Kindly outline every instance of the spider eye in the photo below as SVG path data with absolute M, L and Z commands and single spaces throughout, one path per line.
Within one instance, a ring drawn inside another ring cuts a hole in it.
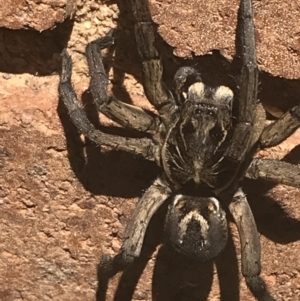
M 216 116 L 216 114 L 215 110 L 208 110 L 208 115 L 212 116 Z
M 206 115 L 215 117 L 217 113 L 217 108 L 214 106 L 209 105 L 205 104 L 199 104 L 194 108 L 194 112 L 193 110 L 194 115 Z

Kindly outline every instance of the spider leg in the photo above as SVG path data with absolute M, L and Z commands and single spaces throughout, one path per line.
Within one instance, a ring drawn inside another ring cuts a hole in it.
M 140 108 L 123 102 L 116 99 L 115 97 L 107 95 L 108 78 L 107 77 L 102 60 L 101 50 L 109 47 L 114 44 L 114 30 L 110 30 L 108 34 L 103 37 L 89 43 L 86 48 L 86 54 L 89 67 L 89 72 L 91 77 L 90 86 L 90 90 L 98 110 L 109 118 L 126 128 L 133 128 L 139 131 L 152 134 L 156 133 L 160 124 L 159 118 L 150 115 Z
M 281 184 L 288 185 L 293 187 L 300 188 L 300 166 L 277 160 L 255 158 L 251 163 L 246 173 L 245 177 L 252 179 L 263 179 L 277 184 Z
M 157 151 L 155 146 L 152 140 L 147 138 L 130 138 L 110 135 L 97 130 L 88 119 L 84 110 L 79 104 L 76 94 L 71 83 L 71 78 L 72 62 L 70 57 L 65 50 L 62 55 L 62 71 L 59 86 L 59 93 L 64 103 L 68 110 L 71 119 L 79 131 L 95 143 L 108 146 L 118 150 L 118 149 L 144 156 L 147 160 L 155 160 Z
M 170 112 L 173 112 L 175 108 L 175 103 L 164 83 L 162 78 L 163 72 L 163 65 L 159 54 L 155 46 L 155 33 L 153 23 L 150 12 L 148 0 L 131 0 L 130 3 L 132 10 L 135 23 L 134 29 L 136 42 L 140 58 L 142 62 L 142 72 L 144 92 L 150 102 L 158 111 L 163 120 L 170 116 Z
M 260 141 L 261 145 L 261 148 L 270 147 L 277 145 L 283 141 L 287 138 L 292 134 L 300 127 L 300 106 L 296 106 L 291 109 L 287 112 L 280 118 L 276 121 L 265 127 L 262 134 Z
M 171 190 L 163 179 L 159 178 L 154 181 L 154 182 L 148 189 L 139 201 L 129 222 L 126 227 L 125 232 L 125 239 L 122 246 L 123 257 L 126 262 L 131 262 L 134 258 L 139 256 L 141 251 L 144 239 L 145 234 L 149 223 L 152 217 L 157 210 L 166 200 L 171 194 Z
M 275 301 L 268 291 L 263 279 L 259 276 L 261 271 L 261 260 L 260 256 L 261 248 L 259 236 L 251 209 L 248 203 L 245 195 L 241 189 L 239 189 L 234 196 L 233 202 L 229 205 L 229 209 L 237 226 L 240 238 L 242 257 L 242 273 L 245 278 L 247 286 L 255 297 L 260 301 Z
M 237 39 L 239 39 L 237 45 L 237 55 L 240 57 L 242 66 L 240 77 L 239 92 L 237 96 L 238 108 L 237 123 L 234 129 L 233 136 L 230 143 L 226 156 L 234 162 L 243 162 L 250 147 L 252 141 L 253 123 L 255 116 L 257 97 L 258 71 L 256 58 L 255 41 L 252 5 L 251 0 L 241 0 L 239 14 Z
M 125 238 L 120 251 L 114 258 L 106 255 L 102 256 L 99 269 L 106 275 L 111 275 L 123 269 L 127 265 L 132 263 L 134 259 L 140 256 L 141 250 L 143 245 L 144 239 L 148 225 L 152 217 L 157 210 L 166 200 L 171 194 L 171 190 L 163 179 L 159 178 L 158 177 L 138 202 L 125 230 Z

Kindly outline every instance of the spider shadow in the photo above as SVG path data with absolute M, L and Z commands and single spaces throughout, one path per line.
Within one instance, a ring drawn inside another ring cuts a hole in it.
M 244 180 L 244 187 L 243 187 L 249 201 L 250 206 L 254 215 L 259 232 L 274 242 L 282 244 L 286 244 L 300 240 L 300 220 L 291 217 L 279 203 L 266 193 L 276 186 L 275 185 L 262 180 Z M 298 145 L 281 160 L 293 164 L 298 164 L 300 161 L 300 145 Z
M 272 241 L 278 243 L 282 244 L 286 244 L 300 240 L 300 221 L 294 218 L 289 216 L 282 206 L 272 198 L 260 192 L 265 192 L 271 189 L 273 187 L 267 184 L 262 181 L 247 181 L 247 186 L 245 186 L 244 190 L 248 197 L 249 203 L 256 221 L 257 226 L 259 233 L 265 236 Z
M 247 196 L 251 208 L 254 215 L 258 230 L 262 234 L 274 242 L 282 244 L 287 244 L 295 241 L 300 240 L 300 220 L 291 217 L 281 205 L 269 195 L 266 193 L 276 186 L 276 185 L 263 180 L 249 180 L 245 179 L 243 182 L 243 188 Z M 300 160 L 300 145 L 297 145 L 281 160 L 293 164 L 299 164 Z M 295 200 L 295 204 L 297 207 L 297 203 Z
M 60 98 L 57 109 L 65 135 L 69 162 L 73 171 L 86 190 L 95 195 L 99 195 L 116 196 L 126 198 L 138 197 L 144 189 L 145 190 L 158 173 L 156 165 L 137 156 L 121 151 L 101 151 L 101 147 L 91 143 L 88 139 L 82 140 L 77 129 L 73 124 L 61 99 Z M 97 128 L 104 132 L 121 136 L 125 134 L 121 129 L 104 127 L 99 122 L 99 117 L 91 96 L 87 91 L 82 94 L 82 102 L 88 117 L 95 126 Z

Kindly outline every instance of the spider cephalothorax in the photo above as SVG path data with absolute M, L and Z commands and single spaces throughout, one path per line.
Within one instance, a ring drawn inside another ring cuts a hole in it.
M 186 97 L 179 111 L 175 113 L 174 123 L 171 126 L 167 135 L 161 151 L 162 163 L 165 172 L 170 181 L 177 185 L 182 185 L 191 180 L 198 184 L 205 184 L 211 187 L 214 187 L 219 168 L 227 147 L 232 127 L 232 112 L 233 92 L 228 88 L 223 86 L 215 88 L 208 87 L 201 82 L 197 82 L 189 87 Z
M 258 72 L 256 56 L 252 6 L 251 0 L 241 0 L 238 19 L 237 42 L 237 51 L 236 56 L 240 66 L 237 76 L 237 88 L 233 90 L 223 86 L 210 87 L 203 83 L 200 74 L 192 67 L 181 67 L 175 75 L 173 88 L 170 92 L 163 81 L 163 66 L 158 52 L 155 46 L 155 32 L 150 13 L 147 0 L 129 0 L 130 5 L 135 22 L 134 31 L 139 54 L 142 62 L 143 84 L 145 94 L 158 113 L 154 115 L 134 106 L 107 95 L 108 80 L 102 61 L 101 50 L 114 44 L 114 32 L 110 31 L 106 36 L 88 44 L 86 51 L 91 78 L 90 89 L 98 110 L 125 128 L 134 129 L 145 134 L 143 138 L 133 138 L 110 135 L 95 128 L 89 120 L 79 102 L 71 84 L 72 60 L 65 50 L 63 54 L 62 71 L 59 88 L 62 99 L 68 110 L 70 117 L 80 132 L 96 143 L 142 156 L 157 163 L 161 169 L 159 176 L 146 191 L 137 204 L 132 216 L 127 225 L 121 250 L 114 258 L 103 256 L 99 269 L 109 277 L 131 263 L 140 255 L 149 221 L 161 205 L 169 199 L 170 203 L 167 215 L 165 229 L 170 244 L 178 251 L 188 256 L 204 261 L 216 257 L 225 246 L 227 238 L 227 225 L 224 212 L 221 207 L 227 206 L 239 231 L 242 256 L 242 273 L 251 292 L 260 301 L 274 301 L 260 276 L 260 242 L 254 218 L 246 197 L 242 190 L 242 181 L 244 177 L 255 179 L 262 178 L 270 181 L 300 187 L 300 172 L 298 166 L 275 160 L 265 160 L 253 157 L 257 150 L 276 145 L 291 135 L 300 125 L 300 106 L 294 107 L 276 121 L 265 126 L 265 113 L 257 98 Z

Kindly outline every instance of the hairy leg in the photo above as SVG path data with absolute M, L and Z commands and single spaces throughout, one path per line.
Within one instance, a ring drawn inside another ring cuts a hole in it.
M 158 160 L 156 147 L 151 139 L 145 138 L 130 138 L 110 135 L 97 130 L 88 119 L 84 110 L 79 104 L 76 94 L 71 83 L 71 78 L 72 62 L 70 56 L 65 52 L 63 53 L 62 70 L 59 86 L 59 93 L 64 103 L 68 110 L 71 120 L 80 132 L 94 142 L 100 145 L 105 145 L 117 150 L 118 149 L 141 155 L 147 159 L 152 160 Z
M 270 147 L 277 145 L 283 141 L 296 131 L 300 126 L 300 106 L 296 106 L 287 112 L 280 118 L 276 121 L 267 126 L 263 131 L 260 141 L 261 145 L 261 148 Z
M 272 183 L 288 185 L 293 187 L 300 188 L 300 166 L 277 160 L 255 158 L 251 163 L 247 171 L 245 176 L 250 179 L 264 179 Z
M 155 46 L 155 34 L 154 27 L 150 12 L 148 0 L 130 0 L 130 4 L 135 22 L 135 27 L 134 25 L 136 43 L 138 48 L 139 55 L 142 63 L 142 67 L 143 85 L 145 93 L 150 103 L 154 105 L 163 119 L 168 119 L 168 118 L 175 107 L 175 103 L 170 93 L 167 89 L 162 79 L 163 71 L 163 67 L 160 56 Z
M 154 214 L 158 209 L 166 200 L 171 194 L 171 190 L 163 179 L 159 178 L 154 181 L 154 182 L 148 189 L 139 201 L 125 229 L 125 238 L 119 253 L 113 258 L 107 255 L 102 256 L 99 268 L 103 274 L 105 274 L 110 277 L 117 272 L 122 270 L 127 265 L 132 263 L 134 259 L 140 256 L 141 250 L 143 245 L 146 232 L 149 223 Z
M 101 50 L 109 47 L 114 44 L 114 30 L 111 30 L 107 35 L 88 44 L 86 48 L 86 54 L 91 78 L 90 85 L 90 90 L 98 110 L 121 125 L 126 128 L 133 128 L 139 131 L 152 134 L 156 133 L 160 124 L 159 117 L 152 116 L 150 115 L 142 109 L 118 100 L 115 97 L 107 95 L 108 79 L 103 64 L 102 59 Z
M 242 257 L 242 273 L 245 278 L 248 287 L 254 296 L 260 301 L 275 301 L 268 291 L 264 282 L 260 276 L 261 268 L 261 260 L 260 256 L 261 250 L 259 235 L 257 231 L 256 224 L 251 210 L 245 195 L 241 189 L 239 189 L 234 196 L 233 202 L 229 205 L 229 209 L 237 226 L 240 238 Z
M 241 0 L 239 12 L 237 35 L 237 54 L 241 61 L 241 69 L 239 77 L 239 89 L 237 97 L 238 105 L 238 110 L 237 123 L 234 129 L 232 140 L 227 152 L 226 156 L 236 162 L 243 162 L 249 149 L 252 138 L 253 124 L 255 113 L 257 98 L 258 70 L 256 56 L 255 42 L 252 5 L 251 0 Z
M 144 239 L 145 234 L 149 223 L 152 217 L 157 210 L 166 200 L 171 194 L 171 190 L 163 179 L 159 178 L 154 181 L 154 182 L 139 201 L 126 227 L 125 234 L 125 239 L 122 246 L 123 257 L 126 262 L 131 262 L 134 258 L 139 256 L 141 251 Z

